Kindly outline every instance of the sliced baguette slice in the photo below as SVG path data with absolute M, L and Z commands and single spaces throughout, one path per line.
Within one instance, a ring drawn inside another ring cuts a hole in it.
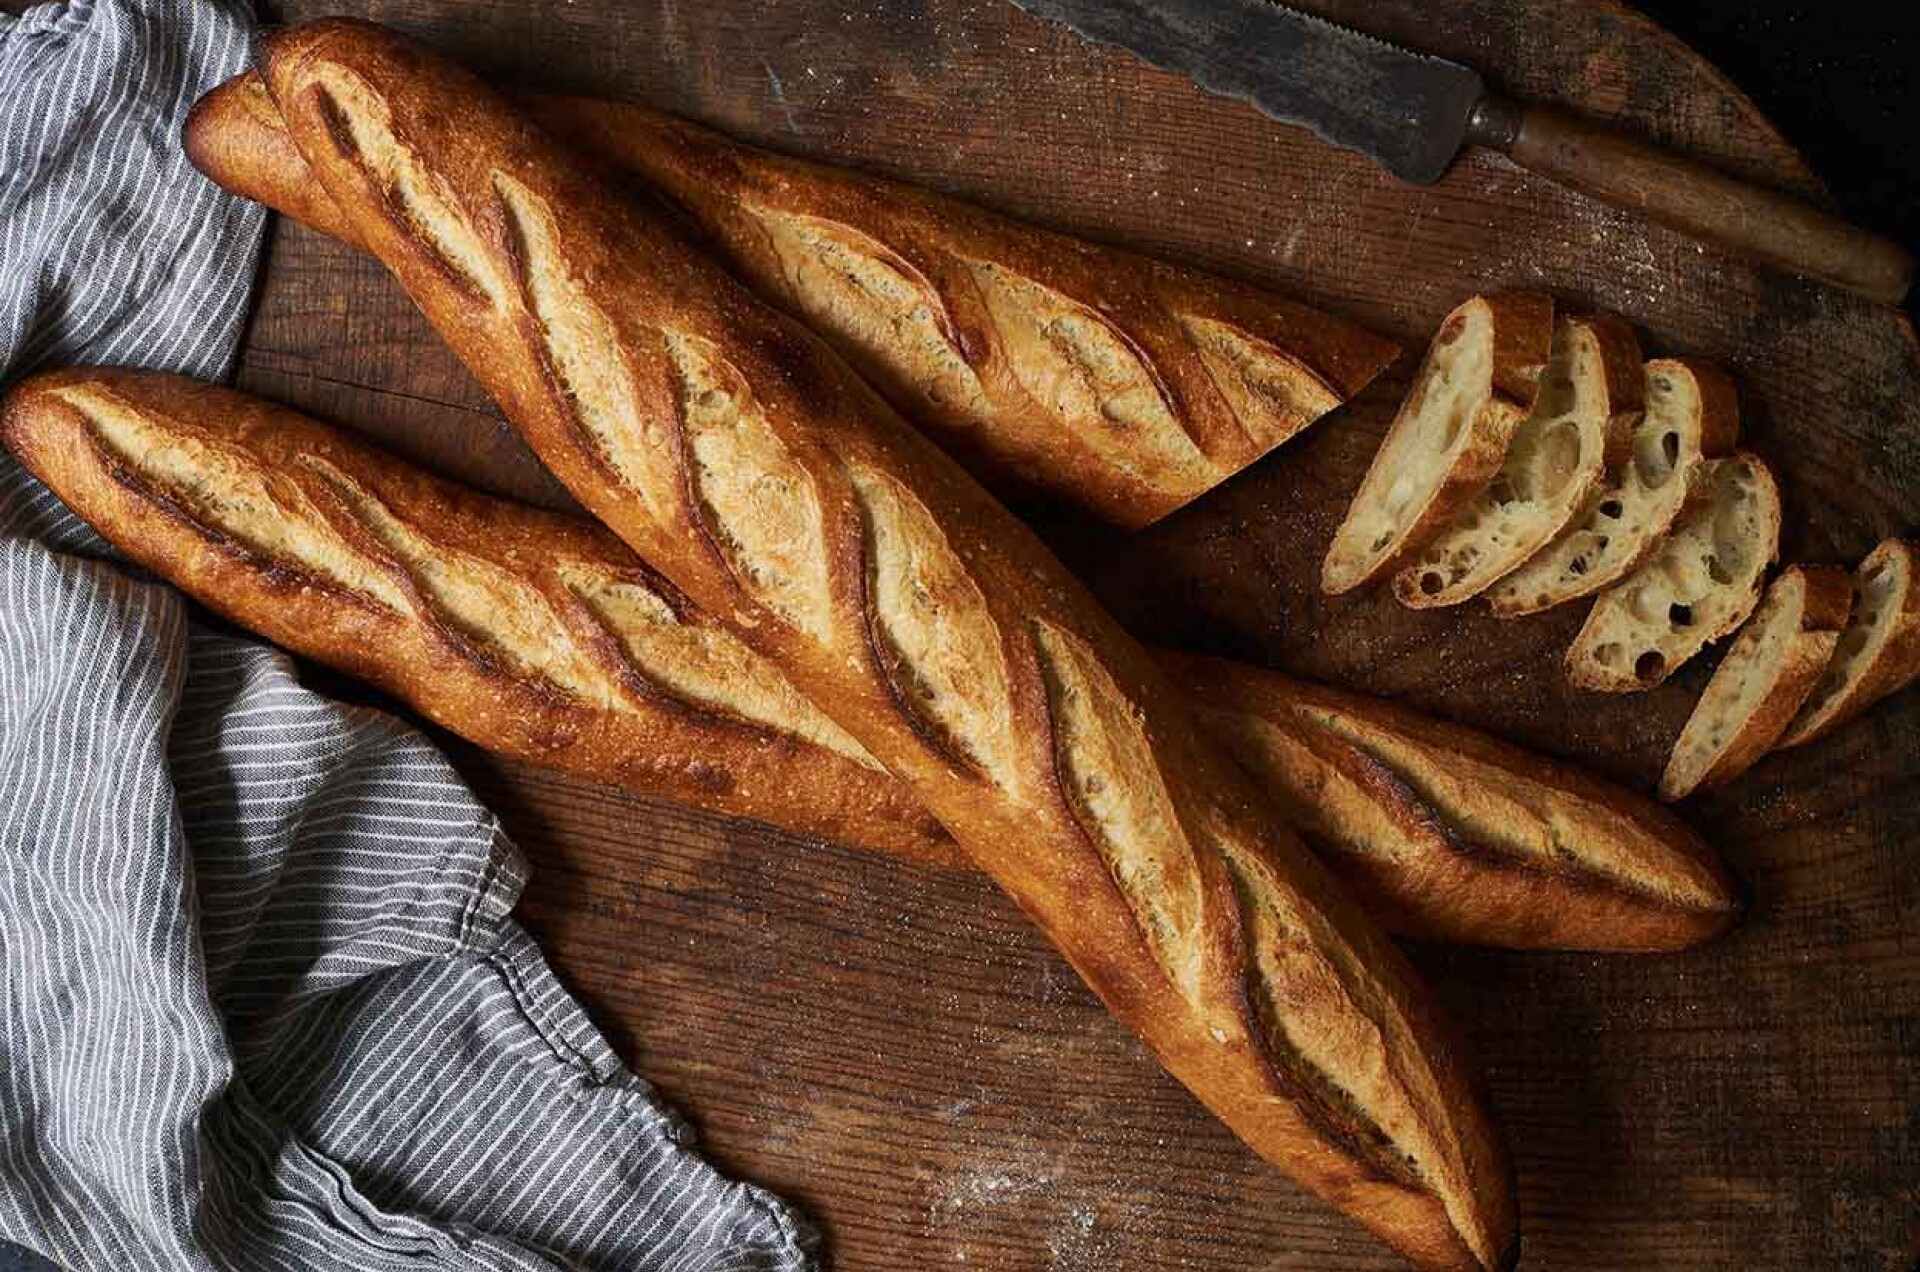
M 1782 513 L 1777 483 L 1764 461 L 1741 451 L 1728 459 L 1707 461 L 1702 470 L 1702 498 L 1690 504 L 1652 555 L 1636 570 L 1599 597 L 1567 655 L 1569 677 L 1579 687 L 1610 692 L 1630 692 L 1654 687 L 1708 644 L 1735 630 L 1754 611 L 1767 567 L 1776 558 Z
M 1702 492 L 1700 461 L 1728 456 L 1739 439 L 1737 396 L 1731 379 L 1713 367 L 1687 360 L 1654 360 L 1645 365 L 1645 413 L 1631 440 L 1631 454 L 1613 483 L 1601 490 L 1561 536 L 1485 591 L 1494 612 L 1502 618 L 1530 614 L 1597 592 L 1626 576 L 1651 554 L 1690 500 Z
M 1793 566 L 1782 572 L 1768 589 L 1760 605 L 1717 668 L 1675 746 L 1658 788 L 1663 799 L 1679 800 L 1697 789 L 1717 787 L 1742 774 L 1774 746 L 1831 662 L 1852 603 L 1853 584 L 1846 571 L 1830 566 Z
M 1329 594 L 1343 593 L 1379 578 L 1407 552 L 1420 546 L 1451 521 L 1500 469 L 1515 429 L 1532 408 L 1549 354 L 1553 327 L 1553 301 L 1548 297 L 1527 292 L 1469 298 L 1446 318 L 1332 542 L 1323 567 L 1322 588 Z
M 1854 610 L 1826 672 L 1780 741 L 1781 748 L 1796 746 L 1820 737 L 1866 710 L 1869 706 L 1920 678 L 1920 588 L 1915 585 L 1920 546 L 1898 539 L 1887 539 L 1863 560 L 1855 575 Z
M 1448 606 L 1467 601 L 1516 568 L 1554 538 L 1586 507 L 1630 453 L 1632 435 L 1644 412 L 1644 374 L 1637 340 L 1629 323 L 1610 315 L 1562 318 L 1556 323 L 1552 354 L 1533 409 L 1515 431 L 1501 471 L 1446 530 L 1394 577 L 1394 592 L 1403 603 L 1416 608 Z

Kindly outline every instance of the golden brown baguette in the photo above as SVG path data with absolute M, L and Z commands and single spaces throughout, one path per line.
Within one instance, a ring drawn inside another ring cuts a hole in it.
M 1396 355 L 1396 347 L 1351 324 L 1246 284 L 1051 232 L 904 184 L 766 152 L 642 106 L 583 98 L 532 98 L 524 105 L 548 131 L 666 193 L 696 224 L 709 246 L 766 297 L 806 320 L 941 446 L 996 486 L 1047 491 L 1124 527 L 1144 526 L 1212 488 L 1357 393 Z M 355 232 L 307 171 L 259 77 L 250 72 L 216 88 L 197 103 L 184 130 L 185 145 L 196 166 L 224 186 L 357 246 Z
M 1507 1266 L 1515 1256 L 1511 1176 L 1452 1036 L 1403 958 L 1201 733 L 1177 691 L 1021 524 L 887 406 L 815 336 L 759 302 L 649 211 L 621 198 L 476 78 L 377 26 L 334 20 L 283 30 L 263 43 L 265 82 L 310 170 L 540 455 L 583 504 L 703 608 L 780 667 L 787 678 L 911 788 L 973 858 L 1040 924 L 1089 984 L 1183 1082 L 1253 1147 L 1422 1265 L 1449 1268 Z
M 439 724 L 489 749 L 726 813 L 829 838 L 852 838 L 899 855 L 942 862 L 954 856 L 946 832 L 850 737 L 805 700 L 772 667 L 708 619 L 597 524 L 500 501 L 429 475 L 323 425 L 243 394 L 156 372 L 77 368 L 42 374 L 13 387 L 0 410 L 0 440 L 69 506 L 134 559 L 243 627 L 383 688 Z
M 1853 602 L 1853 583 L 1847 572 L 1832 566 L 1789 566 L 1779 574 L 1717 668 L 1675 744 L 1658 788 L 1663 799 L 1678 800 L 1698 789 L 1717 787 L 1739 776 L 1773 748 L 1832 661 Z
M 1554 326 L 1553 299 L 1531 292 L 1472 297 L 1455 308 L 1441 324 L 1414 380 L 1332 540 L 1323 563 L 1322 589 L 1337 595 L 1379 579 L 1424 546 L 1470 506 L 1501 469 L 1514 431 L 1531 414 L 1549 356 Z
M 601 527 L 477 493 L 427 474 L 332 427 L 239 393 L 160 373 L 101 368 L 50 372 L 18 384 L 0 406 L 0 440 L 111 542 L 221 613 L 289 649 L 367 679 L 482 747 L 637 790 L 937 865 L 971 864 L 911 795 L 798 695 L 772 666 L 703 617 Z M 1734 913 L 1733 892 L 1692 833 L 1648 802 L 1460 728 L 1434 725 L 1381 702 L 1299 686 L 1276 673 L 1170 653 L 1159 656 L 1202 705 L 1202 718 L 1391 929 L 1416 937 L 1528 948 L 1664 950 L 1708 938 Z M 488 605 L 449 625 L 431 591 L 461 571 L 486 574 Z M 1511 883 L 1530 846 L 1527 818 L 1552 826 L 1568 868 L 1522 871 L 1523 895 Z M 604 666 L 621 692 L 596 702 L 576 699 L 561 675 L 575 659 Z M 366 579 L 390 574 L 413 589 L 380 608 L 342 591 L 341 571 Z M 377 549 L 368 498 L 420 545 L 410 560 Z M 504 636 L 529 637 L 572 656 L 508 661 L 497 652 Z M 1637 892 L 1609 883 L 1609 862 L 1629 862 L 1666 885 Z M 359 510 L 330 496 L 343 473 L 367 492 Z M 538 703 L 539 731 L 525 729 L 521 701 Z M 624 579 L 617 590 L 579 588 L 583 579 Z M 466 691 L 476 674 L 499 688 L 481 696 Z M 330 544 L 331 555 L 312 561 L 311 544 Z M 1522 820 L 1479 813 L 1524 808 Z M 567 624 L 586 605 L 593 625 Z
M 1740 912 L 1739 891 L 1714 852 L 1667 811 L 1630 792 L 1461 726 L 1430 719 L 1388 703 L 1217 659 L 1164 653 L 1163 661 L 1199 704 L 1201 718 L 1278 800 L 1376 916 L 1398 930 L 1439 940 L 1479 940 L 1498 933 L 1498 943 L 1518 948 L 1679 949 L 1724 932 Z

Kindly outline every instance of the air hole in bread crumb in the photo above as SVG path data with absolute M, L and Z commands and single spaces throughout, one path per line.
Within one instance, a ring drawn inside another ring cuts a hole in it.
M 1734 580 L 1733 574 L 1721 560 L 1717 554 L 1709 554 L 1705 559 L 1705 564 L 1710 576 L 1715 583 L 1722 585 L 1731 584 Z
M 1621 517 L 1623 510 L 1623 504 L 1617 499 L 1608 499 L 1600 504 L 1599 511 L 1605 518 L 1617 520 Z
M 1440 574 L 1436 572 L 1429 571 L 1422 575 L 1420 585 L 1423 593 L 1430 596 L 1439 594 L 1444 586 L 1444 580 Z
M 1670 468 L 1678 463 L 1680 440 L 1678 432 L 1669 431 L 1661 438 L 1661 446 L 1666 465 Z
M 1679 603 L 1675 603 L 1669 606 L 1669 622 L 1676 628 L 1683 628 L 1691 626 L 1693 622 L 1693 614 L 1690 606 Z
M 1618 664 L 1622 651 L 1621 646 L 1616 642 L 1606 642 L 1597 647 L 1594 652 L 1594 657 L 1599 664 L 1610 667 Z
M 1658 650 L 1647 650 L 1637 659 L 1634 666 L 1636 676 L 1642 681 L 1651 681 L 1660 676 L 1665 667 L 1665 658 Z

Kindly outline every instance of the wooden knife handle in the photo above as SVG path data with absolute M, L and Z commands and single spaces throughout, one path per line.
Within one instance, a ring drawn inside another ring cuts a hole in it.
M 1476 109 L 1468 127 L 1468 141 L 1502 150 L 1521 166 L 1605 202 L 1644 214 L 1649 219 L 1773 266 L 1858 293 L 1880 303 L 1899 304 L 1913 282 L 1914 258 L 1903 246 L 1815 208 L 1790 195 L 1752 185 L 1665 150 L 1565 112 L 1489 96 Z

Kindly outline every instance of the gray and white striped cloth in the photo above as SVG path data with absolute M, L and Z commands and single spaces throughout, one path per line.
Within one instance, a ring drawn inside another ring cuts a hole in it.
M 421 735 L 385 714 L 332 702 L 304 689 L 285 655 L 204 624 L 173 590 L 115 566 L 101 541 L 0 453 L 0 1235 L 75 1269 L 797 1269 L 812 1266 L 812 1232 L 777 1198 L 724 1178 L 686 1150 L 684 1129 L 610 1050 L 510 916 L 525 865 L 497 824 Z M 77 0 L 0 18 L 0 379 L 52 361 L 123 362 L 221 377 L 231 367 L 260 240 L 263 214 L 217 192 L 183 163 L 176 137 L 191 99 L 247 63 L 252 18 L 240 0 Z

